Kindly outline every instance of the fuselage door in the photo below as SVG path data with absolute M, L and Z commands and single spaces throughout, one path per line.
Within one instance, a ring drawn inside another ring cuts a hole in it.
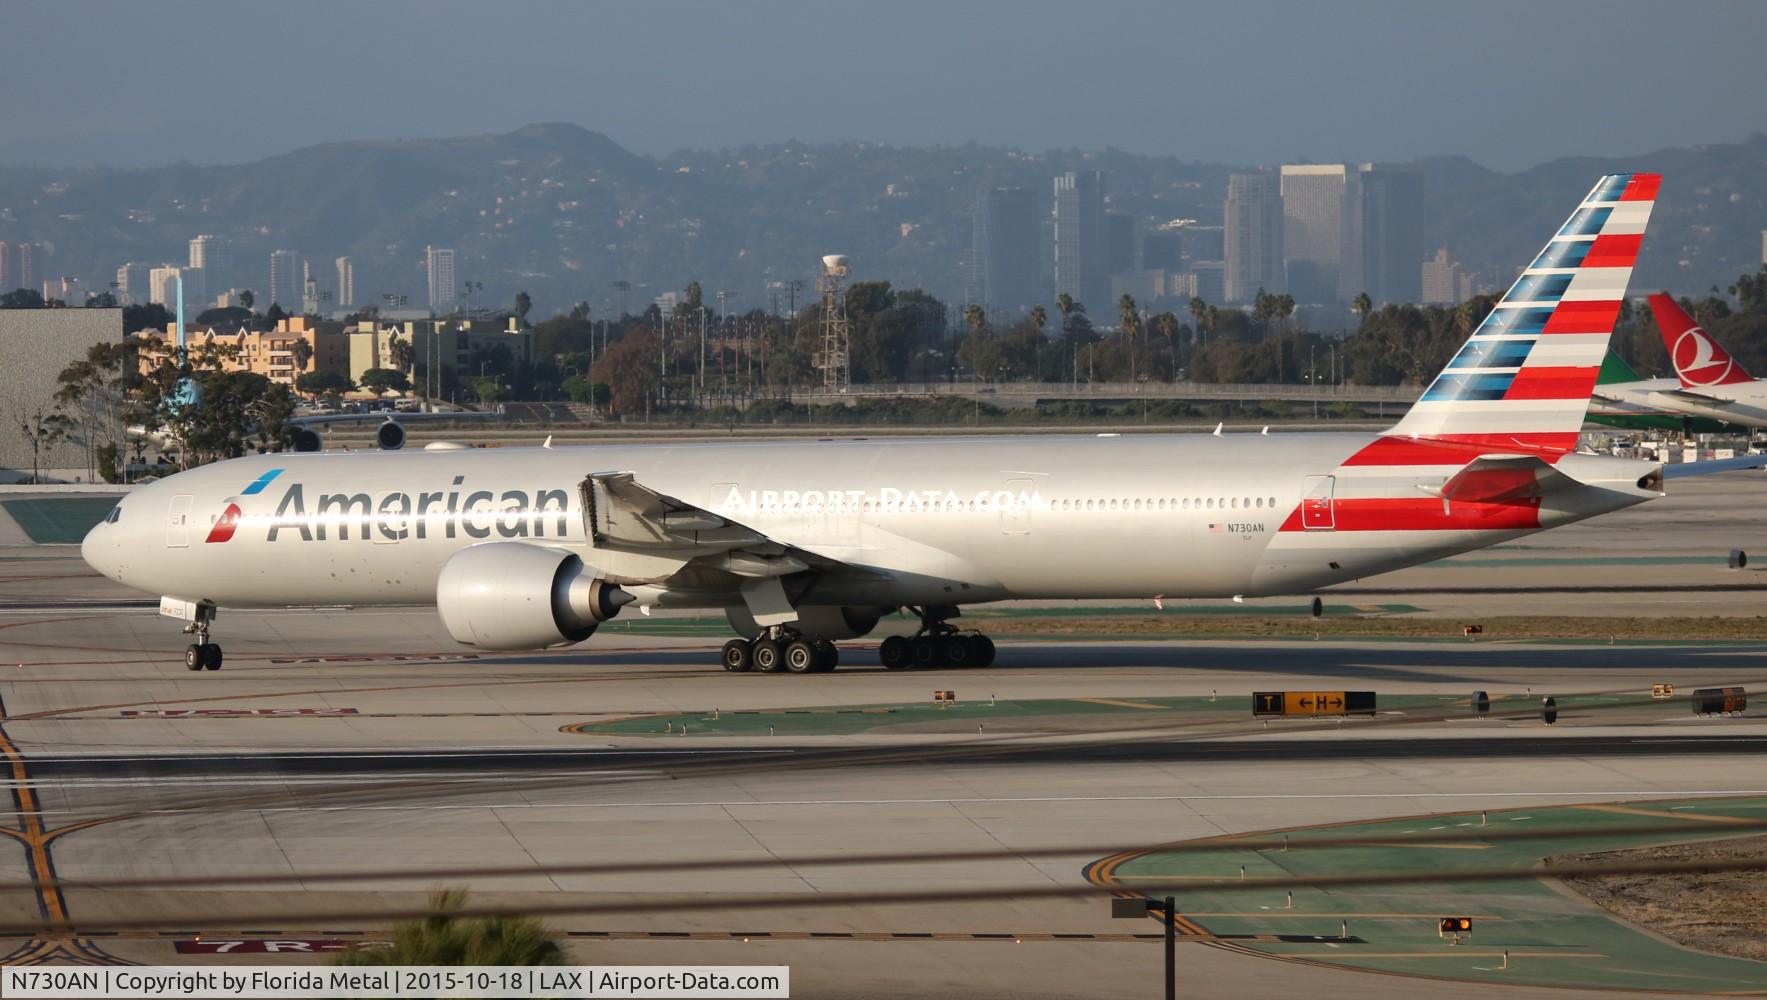
M 171 497 L 167 526 L 167 547 L 187 547 L 189 543 L 189 523 L 193 497 L 188 494 L 179 494 Z
M 1004 495 L 996 494 L 996 500 L 1000 508 L 1002 531 L 1006 534 L 1018 535 L 1029 534 L 1031 527 L 1031 498 L 1036 488 L 1031 479 L 1012 479 L 1005 482 Z
M 1303 488 L 1303 497 L 1301 505 L 1303 527 L 1307 530 L 1334 530 L 1335 524 L 1333 497 L 1335 477 L 1330 475 L 1314 475 L 1305 477 Z

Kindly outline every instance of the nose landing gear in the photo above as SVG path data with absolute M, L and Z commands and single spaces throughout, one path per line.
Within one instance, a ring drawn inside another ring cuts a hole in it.
M 196 605 L 195 620 L 184 626 L 183 633 L 194 636 L 197 641 L 186 647 L 185 662 L 187 670 L 194 671 L 206 670 L 218 671 L 223 663 L 223 652 L 220 645 L 210 642 L 210 630 L 217 610 L 213 604 L 203 602 Z

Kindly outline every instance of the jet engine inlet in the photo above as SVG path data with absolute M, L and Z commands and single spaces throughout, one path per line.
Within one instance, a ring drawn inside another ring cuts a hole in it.
M 577 555 L 561 550 L 519 542 L 490 542 L 461 549 L 444 563 L 437 584 L 437 609 L 452 638 L 463 644 L 493 650 L 537 649 L 580 642 L 588 638 L 600 623 L 614 616 L 634 596 L 602 579 L 600 571 L 583 563 Z

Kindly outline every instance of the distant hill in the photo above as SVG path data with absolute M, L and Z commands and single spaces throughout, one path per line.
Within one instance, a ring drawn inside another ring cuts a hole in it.
M 1148 224 L 1184 217 L 1218 225 L 1228 174 L 1247 168 L 1106 150 L 1032 153 L 976 146 L 909 148 L 859 142 L 764 145 L 725 150 L 684 150 L 658 159 L 635 155 L 602 134 L 569 124 L 535 124 L 508 133 L 447 139 L 330 143 L 247 164 L 119 170 L 0 167 L 0 240 L 41 242 L 52 252 L 35 263 L 39 276 L 70 274 L 103 284 L 122 261 L 183 261 L 189 237 L 214 232 L 232 244 L 236 285 L 253 288 L 267 302 L 269 253 L 284 247 L 309 255 L 324 288 L 334 284 L 333 257 L 354 257 L 358 299 L 369 303 L 389 291 L 424 300 L 426 243 L 456 248 L 458 280 L 484 283 L 480 304 L 506 304 L 518 289 L 529 290 L 541 314 L 587 299 L 598 309 L 615 300 L 611 283 L 620 278 L 645 287 L 627 297 L 629 308 L 691 280 L 736 294 L 732 308 L 767 306 L 768 282 L 813 278 L 816 258 L 831 251 L 852 254 L 858 276 L 923 287 L 953 302 L 960 298 L 975 190 L 985 183 L 1049 190 L 1051 176 L 1074 167 L 1103 169 L 1112 209 L 1137 214 Z M 1500 282 L 1522 265 L 1601 172 L 1659 169 L 1668 176 L 1640 267 L 1639 286 L 1695 293 L 1759 265 L 1761 231 L 1767 227 L 1767 136 L 1755 134 L 1738 143 L 1660 151 L 1623 160 L 1564 159 L 1508 176 L 1455 156 L 1417 161 L 1426 178 L 1425 246 L 1447 245 L 1469 266 Z

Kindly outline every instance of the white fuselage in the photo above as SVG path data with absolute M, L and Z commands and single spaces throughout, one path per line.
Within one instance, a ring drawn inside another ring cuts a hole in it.
M 733 578 L 690 566 L 694 553 L 615 551 L 593 547 L 585 527 L 582 482 L 591 473 L 630 472 L 651 490 L 722 515 L 778 542 L 863 571 L 822 573 L 800 599 L 805 604 L 960 604 L 1014 598 L 1212 597 L 1298 593 L 1491 544 L 1649 499 L 1658 493 L 1631 485 L 1653 465 L 1570 455 L 1558 467 L 1585 464 L 1580 480 L 1603 485 L 1539 501 L 1521 521 L 1506 507 L 1496 521 L 1476 505 L 1450 505 L 1428 494 L 1456 471 L 1455 466 L 1339 467 L 1374 439 L 1364 434 L 1049 436 L 1040 436 L 290 454 L 250 457 L 207 466 L 137 489 L 84 542 L 86 560 L 112 578 L 143 591 L 224 606 L 432 604 L 441 567 L 453 553 L 480 542 L 512 540 L 569 549 L 648 605 L 727 608 L 741 603 Z M 216 526 L 231 506 L 238 510 L 230 535 Z
M 1657 378 L 1599 386 L 1598 393 L 1612 401 L 1591 403 L 1591 411 L 1615 416 L 1638 415 L 1665 415 L 1705 418 L 1745 428 L 1767 428 L 1767 381 L 1758 380 L 1703 387 L 1684 387 L 1678 378 Z

